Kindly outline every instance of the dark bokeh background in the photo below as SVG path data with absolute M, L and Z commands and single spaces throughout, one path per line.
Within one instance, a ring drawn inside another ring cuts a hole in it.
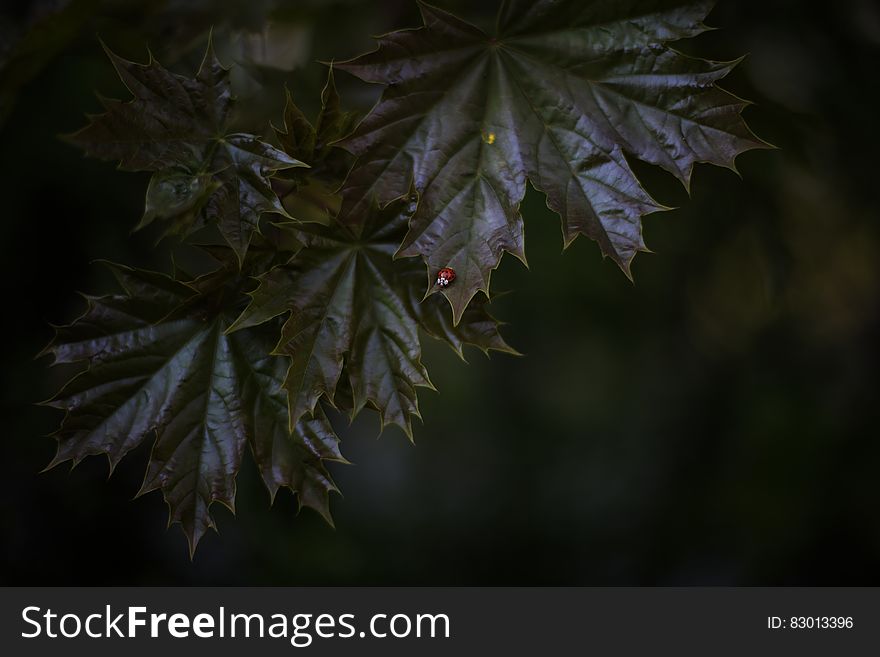
M 314 60 L 349 57 L 372 47 L 369 35 L 419 23 L 411 2 L 216 2 L 73 1 L 20 3 L 0 21 L 0 184 L 2 191 L 2 433 L 4 442 L 0 497 L 2 581 L 8 584 L 358 584 L 880 584 L 880 453 L 877 373 L 880 326 L 880 219 L 878 215 L 880 8 L 871 0 L 808 4 L 802 0 L 721 0 L 708 22 L 720 29 L 681 46 L 685 51 L 720 60 L 751 54 L 724 86 L 757 103 L 745 113 L 756 132 L 782 149 L 744 154 L 738 162 L 742 176 L 706 166 L 697 169 L 691 198 L 664 172 L 636 165 L 647 186 L 660 200 L 681 209 L 646 219 L 646 238 L 656 254 L 637 257 L 634 286 L 585 239 L 562 254 L 559 222 L 535 193 L 524 204 L 531 272 L 508 257 L 494 283 L 513 292 L 496 302 L 510 340 L 526 358 L 470 356 L 467 366 L 440 344 L 428 343 L 425 356 L 440 394 L 425 393 L 414 448 L 395 429 L 376 440 L 378 424 L 369 413 L 342 431 L 344 454 L 357 465 L 333 468 L 345 497 L 334 499 L 335 531 L 283 494 L 272 509 L 252 464 L 240 476 L 237 519 L 217 508 L 220 535 L 207 536 L 191 564 L 180 529 L 165 531 L 166 509 L 159 493 L 132 501 L 145 466 L 146 448 L 130 455 L 108 482 L 104 459 L 39 474 L 53 453 L 54 412 L 31 404 L 52 394 L 62 380 L 33 356 L 52 335 L 47 323 L 69 321 L 82 309 L 74 291 L 107 292 L 110 282 L 91 261 L 98 257 L 167 270 L 169 246 L 129 232 L 139 216 L 146 179 L 83 157 L 55 136 L 82 126 L 84 113 L 100 110 L 93 90 L 112 96 L 123 93 L 96 40 L 98 34 L 121 54 L 143 60 L 147 43 L 159 59 L 179 72 L 192 73 L 212 24 L 223 60 L 242 63 L 235 76 L 246 122 L 262 126 L 279 117 L 285 82 L 302 104 L 313 109 L 325 70 Z M 340 73 L 338 80 L 348 105 L 368 109 L 376 91 Z M 492 7 L 462 1 L 441 3 L 476 21 L 491 22 Z

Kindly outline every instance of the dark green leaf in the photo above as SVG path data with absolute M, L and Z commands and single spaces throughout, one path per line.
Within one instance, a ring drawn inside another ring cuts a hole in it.
M 690 58 L 671 49 L 667 42 L 699 34 L 712 3 L 704 0 L 538 0 L 505 2 L 499 18 L 497 35 L 491 36 L 441 10 L 422 4 L 424 27 L 381 36 L 378 50 L 337 66 L 368 81 L 387 85 L 381 100 L 343 145 L 360 158 L 346 181 L 340 219 L 355 225 L 377 198 L 381 204 L 405 195 L 413 184 L 421 198 L 398 254 L 423 257 L 431 273 L 449 265 L 459 274 L 455 285 L 444 289 L 457 323 L 478 291 L 488 294 L 490 276 L 505 250 L 524 260 L 522 219 L 518 210 L 528 181 L 547 195 L 548 205 L 561 215 L 565 245 L 581 233 L 588 236 L 629 275 L 634 254 L 643 249 L 641 216 L 662 209 L 643 189 L 624 158 L 625 153 L 667 169 L 687 185 L 696 161 L 731 167 L 738 153 L 766 145 L 752 134 L 739 115 L 745 103 L 714 85 L 735 65 Z
M 157 219 L 165 222 L 164 234 L 187 235 L 207 224 L 217 224 L 223 236 L 242 260 L 254 232 L 258 230 L 260 217 L 264 212 L 286 213 L 268 180 L 275 171 L 305 165 L 250 134 L 229 134 L 228 127 L 230 110 L 233 104 L 227 70 L 220 65 L 210 45 L 195 79 L 172 74 L 152 59 L 145 65 L 136 64 L 107 51 L 121 79 L 134 97 L 131 101 L 103 100 L 107 112 L 90 118 L 92 123 L 70 137 L 91 155 L 120 162 L 123 169 L 155 172 L 149 186 L 145 212 L 139 228 Z
M 160 488 L 170 508 L 170 521 L 181 523 L 192 550 L 213 522 L 209 507 L 216 501 L 234 510 L 235 480 L 245 448 L 249 443 L 272 497 L 281 485 L 295 491 L 301 504 L 314 508 L 329 520 L 328 492 L 336 489 L 322 461 L 341 460 L 334 431 L 319 406 L 290 428 L 283 382 L 289 359 L 269 354 L 278 334 L 271 325 L 227 335 L 232 313 L 239 305 L 240 293 L 225 283 L 238 272 L 227 268 L 185 285 L 162 274 L 111 265 L 125 292 L 117 295 L 89 298 L 87 312 L 71 325 L 59 328 L 48 350 L 58 363 L 86 362 L 88 366 L 47 403 L 67 412 L 56 435 L 59 449 L 51 465 L 70 460 L 76 463 L 89 455 L 107 454 L 112 468 L 137 444 L 156 437 L 140 494 Z
M 309 162 L 312 168 L 302 174 L 308 176 L 337 177 L 342 178 L 350 165 L 350 157 L 342 150 L 335 147 L 335 143 L 350 134 L 357 120 L 357 114 L 342 110 L 331 67 L 328 72 L 328 78 L 321 95 L 321 109 L 314 126 L 312 124 L 294 102 L 289 90 L 286 95 L 283 129 L 274 128 L 280 144 L 287 154 L 297 159 Z
M 335 86 L 332 64 L 328 71 L 328 78 L 321 95 L 322 107 L 316 123 L 317 147 L 324 156 L 333 153 L 332 146 L 335 142 L 348 135 L 355 126 L 358 117 L 356 113 L 343 111 L 340 106 L 340 99 Z
M 294 102 L 290 91 L 286 89 L 286 99 L 283 117 L 283 129 L 275 128 L 275 132 L 279 142 L 286 153 L 302 161 L 313 162 L 317 136 L 314 128 L 308 119 Z
M 321 108 L 314 127 L 294 102 L 290 93 L 286 95 L 283 129 L 275 128 L 276 135 L 284 151 L 292 157 L 309 162 L 311 167 L 307 170 L 289 172 L 284 177 L 292 181 L 282 195 L 284 209 L 298 221 L 327 224 L 338 214 L 341 200 L 338 190 L 339 184 L 350 168 L 352 159 L 349 153 L 335 146 L 336 141 L 348 135 L 356 123 L 356 113 L 342 111 L 331 67 L 328 73 L 328 78 L 321 95 Z
M 459 353 L 463 344 L 473 344 L 483 350 L 512 351 L 498 333 L 498 323 L 487 314 L 483 303 L 476 304 L 456 328 L 445 317 L 440 299 L 420 303 L 425 271 L 416 259 L 392 259 L 406 226 L 411 209 L 409 200 L 399 200 L 380 211 L 374 208 L 364 223 L 362 233 L 357 237 L 342 226 L 305 228 L 288 223 L 284 227 L 300 236 L 306 246 L 287 262 L 263 275 L 250 303 L 232 329 L 256 326 L 290 311 L 275 353 L 291 356 L 291 366 L 285 381 L 293 421 L 312 410 L 322 395 L 333 401 L 342 376 L 350 386 L 353 399 L 349 410 L 353 416 L 367 404 L 378 410 L 383 424 L 396 423 L 411 437 L 411 417 L 419 417 L 416 387 L 432 387 L 422 362 L 419 328 L 447 342 Z

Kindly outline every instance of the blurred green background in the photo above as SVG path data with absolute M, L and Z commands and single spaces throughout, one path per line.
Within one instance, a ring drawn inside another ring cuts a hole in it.
M 524 204 L 530 272 L 508 257 L 493 281 L 498 290 L 511 290 L 494 304 L 522 358 L 470 354 L 465 366 L 445 346 L 427 341 L 425 358 L 440 394 L 421 394 L 424 425 L 417 427 L 414 447 L 394 428 L 377 440 L 378 421 L 368 412 L 350 427 L 338 417 L 343 452 L 355 465 L 332 468 L 345 498 L 334 498 L 335 531 L 282 493 L 272 509 L 252 463 L 239 477 L 238 516 L 216 509 L 220 535 L 207 535 L 191 564 L 180 530 L 165 531 L 166 507 L 157 493 L 132 501 L 144 471 L 146 446 L 126 458 L 109 481 L 103 458 L 39 474 L 54 452 L 55 411 L 34 406 L 63 381 L 33 356 L 52 335 L 47 322 L 68 322 L 83 308 L 74 291 L 109 292 L 111 282 L 91 260 L 102 258 L 168 270 L 170 244 L 129 233 L 141 212 L 146 176 L 116 172 L 113 165 L 88 159 L 56 137 L 82 126 L 84 113 L 101 111 L 93 92 L 125 97 L 96 36 L 127 57 L 144 61 L 147 47 L 172 70 L 192 74 L 212 25 L 222 60 L 239 63 L 235 77 L 244 122 L 267 134 L 269 121 L 280 118 L 285 83 L 302 106 L 313 113 L 326 69 L 315 61 L 346 58 L 373 47 L 369 35 L 419 24 L 417 6 L 406 1 L 269 2 L 73 0 L 26 2 L 5 9 L 0 24 L 0 149 L 2 197 L 3 407 L 4 462 L 0 484 L 4 584 L 602 584 L 673 585 L 880 584 L 880 410 L 877 381 L 880 322 L 880 223 L 878 215 L 880 8 L 874 1 L 721 0 L 707 22 L 719 29 L 680 46 L 690 53 L 720 60 L 750 54 L 723 86 L 757 103 L 745 115 L 758 134 L 782 150 L 747 153 L 738 160 L 741 175 L 702 165 L 694 176 L 692 199 L 664 172 L 634 163 L 651 193 L 679 210 L 646 218 L 646 240 L 655 253 L 636 258 L 634 286 L 584 238 L 562 255 L 559 223 L 533 191 Z M 378 91 L 341 73 L 336 78 L 348 106 L 368 110 Z M 440 4 L 479 24 L 491 24 L 494 4 L 444 0 Z

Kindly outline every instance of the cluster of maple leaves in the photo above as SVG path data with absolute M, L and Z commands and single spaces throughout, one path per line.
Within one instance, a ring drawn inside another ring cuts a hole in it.
M 106 453 L 112 466 L 143 440 L 155 440 L 141 492 L 160 489 L 193 549 L 213 522 L 209 507 L 216 501 L 234 509 L 236 476 L 248 447 L 272 496 L 284 486 L 329 520 L 329 492 L 336 490 L 324 462 L 344 460 L 322 405 L 328 403 L 353 416 L 368 406 L 412 437 L 412 417 L 419 417 L 417 388 L 433 386 L 421 361 L 421 333 L 443 340 L 461 355 L 464 345 L 511 352 L 487 309 L 491 274 L 506 251 L 525 261 L 521 204 L 529 181 L 561 217 L 565 244 L 585 233 L 628 274 L 633 255 L 644 248 L 640 217 L 663 208 L 643 189 L 626 161 L 626 154 L 665 168 L 687 185 L 696 161 L 731 167 L 739 152 L 763 146 L 740 117 L 744 102 L 714 85 L 735 65 L 685 57 L 667 44 L 700 33 L 711 3 L 698 0 L 513 0 L 503 4 L 495 37 L 439 9 L 421 4 L 424 26 L 383 36 L 377 50 L 334 67 L 386 87 L 380 100 L 363 119 L 342 110 L 331 69 L 314 125 L 287 96 L 283 128 L 274 130 L 275 144 L 228 129 L 233 104 L 229 76 L 210 46 L 194 79 L 173 74 L 152 60 L 144 66 L 107 53 L 133 98 L 127 101 L 104 100 L 106 110 L 71 138 L 90 155 L 118 162 L 122 169 L 152 172 L 140 227 L 155 222 L 163 234 L 184 237 L 213 226 L 218 243 L 197 245 L 217 262 L 215 271 L 196 277 L 178 269 L 169 275 L 109 263 L 122 292 L 90 298 L 84 315 L 60 329 L 47 350 L 57 362 L 86 365 L 49 403 L 65 411 L 54 463 Z M 448 287 L 434 284 L 439 269 L 452 267 L 457 277 Z

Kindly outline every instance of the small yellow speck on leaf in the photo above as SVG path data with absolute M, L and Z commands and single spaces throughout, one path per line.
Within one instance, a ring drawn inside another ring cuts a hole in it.
M 491 145 L 495 143 L 496 136 L 494 132 L 489 132 L 488 134 L 484 136 L 484 140 L 487 144 Z

